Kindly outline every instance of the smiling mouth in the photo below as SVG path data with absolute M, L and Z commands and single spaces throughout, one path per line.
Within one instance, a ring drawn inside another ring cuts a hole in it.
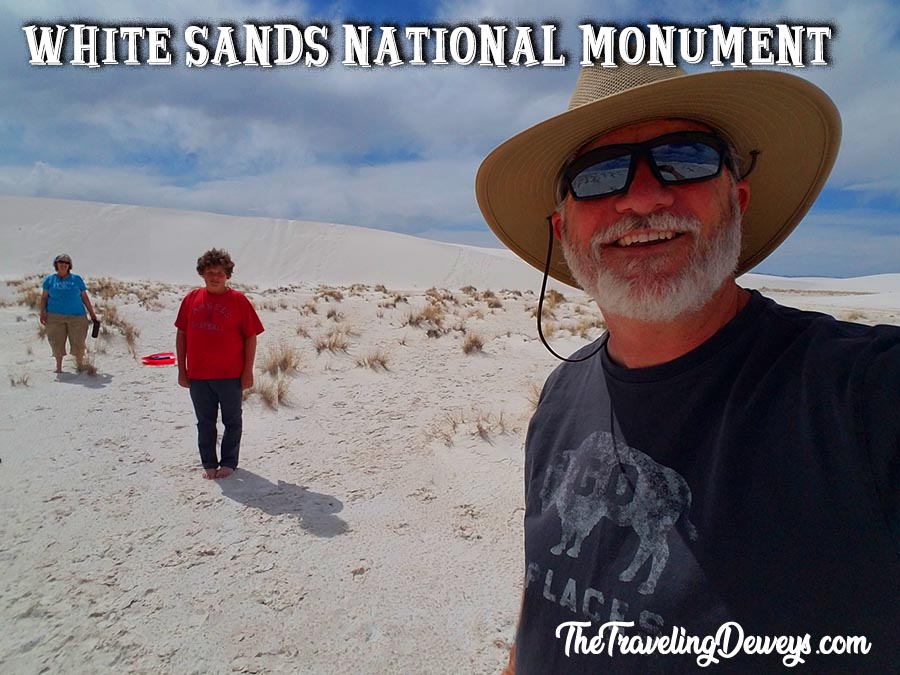
M 684 233 L 670 230 L 659 230 L 657 231 L 642 232 L 633 234 L 628 234 L 617 240 L 611 243 L 616 247 L 623 248 L 639 245 L 654 244 L 661 242 L 668 241 L 681 236 Z

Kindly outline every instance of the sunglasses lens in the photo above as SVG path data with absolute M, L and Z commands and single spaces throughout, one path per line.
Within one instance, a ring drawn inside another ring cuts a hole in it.
M 676 141 L 653 147 L 650 151 L 653 160 L 663 181 L 669 184 L 675 184 L 708 178 L 716 176 L 721 169 L 721 163 L 722 155 L 719 149 L 701 140 L 692 141 Z
M 570 180 L 571 189 L 576 198 L 582 199 L 606 195 L 622 190 L 626 184 L 632 157 L 626 152 L 619 155 L 599 160 L 580 170 Z

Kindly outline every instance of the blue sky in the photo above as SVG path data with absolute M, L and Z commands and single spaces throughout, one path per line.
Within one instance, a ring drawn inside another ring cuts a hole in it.
M 584 20 L 598 24 L 641 25 L 663 19 L 682 25 L 705 25 L 719 21 L 739 25 L 775 25 L 786 17 L 808 25 L 831 23 L 839 30 L 831 45 L 832 67 L 794 70 L 826 90 L 841 110 L 844 128 L 842 149 L 831 177 L 818 203 L 786 243 L 754 271 L 786 275 L 852 276 L 900 271 L 900 130 L 895 111 L 900 109 L 900 6 L 891 2 L 760 2 L 748 14 L 742 3 L 694 2 L 688 14 L 670 2 L 562 0 L 548 16 L 545 3 L 478 0 L 458 2 L 250 2 L 198 0 L 190 5 L 171 0 L 149 4 L 128 0 L 115 3 L 1 0 L 0 15 L 0 194 L 66 198 L 353 224 L 461 243 L 500 246 L 481 219 L 474 197 L 474 175 L 482 158 L 504 139 L 564 109 L 575 81 L 581 46 L 576 26 Z M 488 18 L 510 25 L 557 23 L 563 28 L 558 42 L 571 56 L 568 68 L 401 67 L 364 69 L 343 67 L 340 24 L 349 20 L 398 25 L 479 23 Z M 21 27 L 25 22 L 72 23 L 77 16 L 109 24 L 165 22 L 174 25 L 176 65 L 169 67 L 40 68 L 28 65 L 27 43 Z M 324 68 L 184 68 L 182 29 L 191 23 L 240 24 L 249 17 L 267 23 L 286 18 L 301 24 L 331 23 L 331 64 Z

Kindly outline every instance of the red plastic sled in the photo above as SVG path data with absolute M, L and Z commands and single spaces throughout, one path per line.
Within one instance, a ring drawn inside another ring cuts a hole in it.
M 172 365 L 176 363 L 176 358 L 174 352 L 164 352 L 160 353 L 152 354 L 142 358 L 142 363 L 145 365 L 155 366 Z

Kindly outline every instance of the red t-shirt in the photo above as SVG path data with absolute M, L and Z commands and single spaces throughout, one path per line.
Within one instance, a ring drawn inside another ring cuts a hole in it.
M 264 329 L 250 301 L 239 291 L 228 289 L 222 294 L 211 294 L 204 287 L 190 291 L 181 304 L 175 324 L 178 329 L 185 332 L 187 337 L 187 350 L 186 357 L 188 378 L 201 380 L 235 378 L 241 377 L 244 367 L 244 339 L 260 334 Z

